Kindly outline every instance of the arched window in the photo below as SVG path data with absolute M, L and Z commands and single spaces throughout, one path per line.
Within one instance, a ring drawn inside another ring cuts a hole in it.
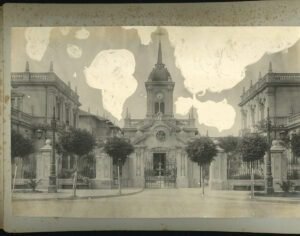
M 164 102 L 161 102 L 160 105 L 160 111 L 163 115 L 165 110 Z
M 159 103 L 157 102 L 155 102 L 155 113 L 156 115 L 159 111 Z

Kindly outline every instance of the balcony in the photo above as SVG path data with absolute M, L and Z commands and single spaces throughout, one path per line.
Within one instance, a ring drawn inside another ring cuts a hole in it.
M 291 85 L 295 84 L 299 84 L 300 86 L 300 73 L 267 73 L 264 77 L 260 79 L 244 93 L 241 96 L 241 101 L 240 105 L 242 105 L 252 98 L 258 93 L 262 91 L 263 89 L 269 85 L 274 85 L 283 84 L 281 85 L 287 84 Z

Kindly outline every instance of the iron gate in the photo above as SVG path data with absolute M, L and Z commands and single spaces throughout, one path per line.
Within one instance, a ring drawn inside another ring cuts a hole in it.
M 158 154 L 153 154 L 153 158 L 152 160 L 145 163 L 144 175 L 145 177 L 145 188 L 175 188 L 176 186 L 176 178 L 177 174 L 176 159 L 167 159 L 165 153 L 160 153 Z

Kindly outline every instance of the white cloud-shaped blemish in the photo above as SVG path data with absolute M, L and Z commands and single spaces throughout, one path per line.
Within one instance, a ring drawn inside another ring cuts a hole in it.
M 61 34 L 65 36 L 69 34 L 70 30 L 70 27 L 59 27 L 59 29 L 61 33 Z
M 131 96 L 135 91 L 137 87 L 137 82 L 133 74 L 135 70 L 135 59 L 133 54 L 129 51 L 125 49 L 121 49 L 119 50 L 105 50 L 98 53 L 88 68 L 85 68 L 84 73 L 86 78 L 87 84 L 91 87 L 103 90 L 102 91 L 102 95 L 104 108 L 108 111 L 115 117 L 120 121 L 122 117 L 123 106 L 127 98 Z
M 144 45 L 148 45 L 151 41 L 151 36 L 152 32 L 153 32 L 157 29 L 156 25 L 155 27 L 151 26 L 143 27 L 145 26 L 125 26 L 122 28 L 127 29 L 136 29 L 140 38 L 142 44 Z
M 76 30 L 75 37 L 78 39 L 82 39 L 80 40 L 87 39 L 89 37 L 90 33 L 88 30 L 83 27 L 79 30 L 77 32 Z
M 164 27 L 168 32 L 170 41 L 175 49 L 174 55 L 175 55 L 176 66 L 180 69 L 185 79 L 184 82 L 185 87 L 193 94 L 201 93 L 203 96 L 208 89 L 213 92 L 219 92 L 233 87 L 244 78 L 246 66 L 256 62 L 266 53 L 273 53 L 281 51 L 293 45 L 300 37 L 300 28 L 294 27 Z
M 77 46 L 72 44 L 68 44 L 67 47 L 67 52 L 70 57 L 75 58 L 80 58 L 82 54 L 82 50 Z
M 48 47 L 49 43 L 50 34 L 52 29 L 52 27 L 29 27 L 25 29 L 26 48 L 26 52 L 29 57 L 34 60 L 41 61 Z
M 207 126 L 212 126 L 217 128 L 220 132 L 224 130 L 229 129 L 233 126 L 236 115 L 236 113 L 233 107 L 227 103 L 227 101 L 225 98 L 223 101 L 219 102 L 210 101 L 202 102 L 196 99 L 189 98 L 179 97 L 175 103 L 176 113 L 183 115 L 185 115 L 188 113 L 192 106 L 197 110 L 198 120 L 199 124 L 203 124 Z

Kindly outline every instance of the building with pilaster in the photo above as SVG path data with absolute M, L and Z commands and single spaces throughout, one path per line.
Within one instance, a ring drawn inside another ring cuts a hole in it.
M 174 108 L 173 93 L 175 84 L 167 68 L 162 60 L 162 52 L 161 43 L 159 42 L 157 62 L 154 67 L 145 83 L 145 87 L 147 92 L 147 112 L 144 119 L 133 119 L 128 111 L 125 119 L 123 131 L 126 138 L 130 139 L 135 149 L 134 153 L 129 156 L 123 169 L 124 178 L 128 180 L 128 185 L 138 187 L 154 188 L 173 187 L 193 187 L 198 185 L 199 181 L 199 169 L 198 165 L 190 161 L 184 149 L 188 141 L 199 134 L 195 125 L 195 120 L 192 109 L 187 119 L 178 119 L 174 117 L 173 106 Z
M 292 134 L 300 132 L 300 73 L 282 73 L 274 72 L 272 68 L 272 63 L 270 62 L 269 67 L 269 71 L 263 76 L 260 74 L 256 83 L 251 82 L 248 90 L 243 89 L 239 105 L 241 109 L 241 122 L 242 124 L 241 135 L 251 132 L 258 132 L 266 135 L 266 129 L 267 111 L 269 108 L 269 115 L 271 123 L 271 138 L 276 139 L 291 138 Z M 294 176 L 295 178 L 300 179 L 300 157 L 294 157 L 290 149 L 288 149 L 287 156 L 289 160 L 289 174 Z

